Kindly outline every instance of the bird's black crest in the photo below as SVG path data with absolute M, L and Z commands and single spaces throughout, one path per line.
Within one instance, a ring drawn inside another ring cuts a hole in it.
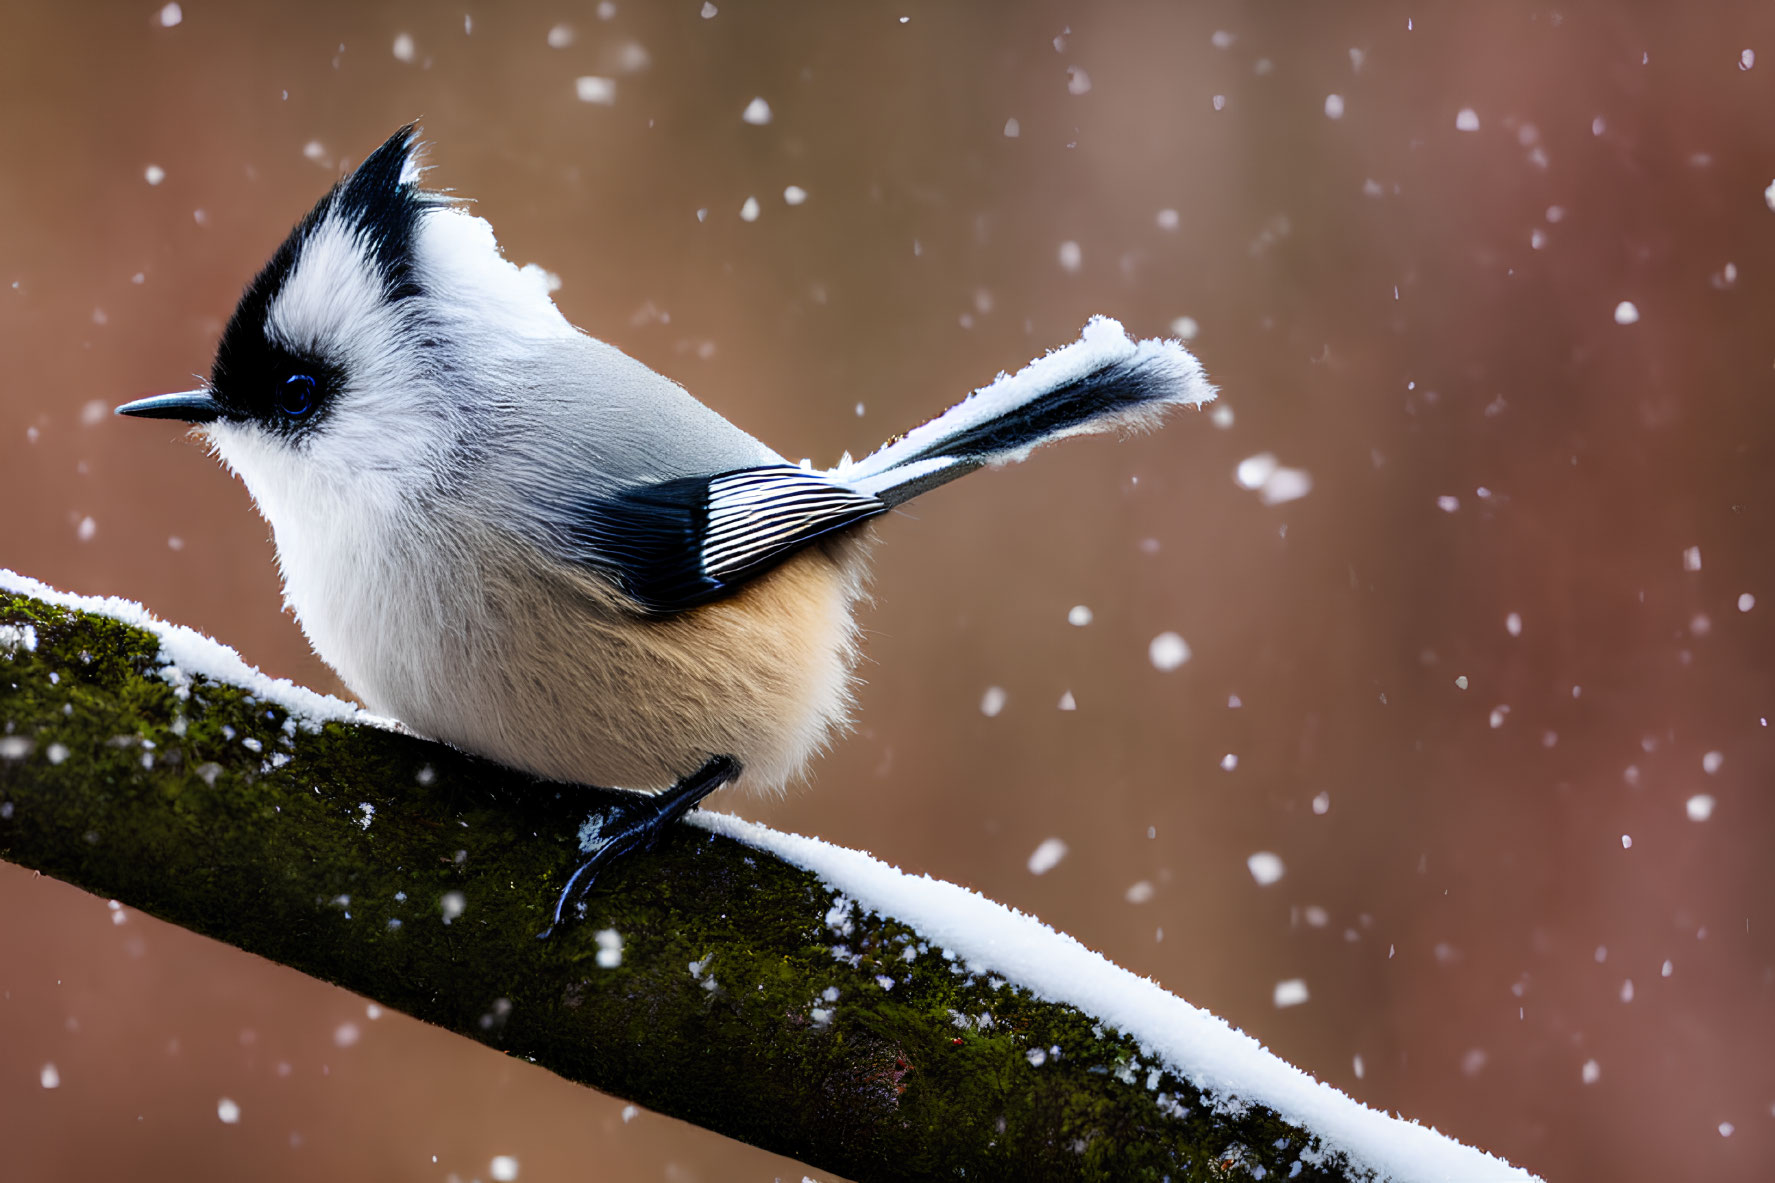
M 336 187 L 331 197 L 335 211 L 354 220 L 372 249 L 392 301 L 419 293 L 412 266 L 413 240 L 420 217 L 427 208 L 437 204 L 438 199 L 402 179 L 419 147 L 416 124 L 407 124 L 386 141 Z
M 419 147 L 416 124 L 402 127 L 323 197 L 295 227 L 244 292 L 220 340 L 209 381 L 213 394 L 231 418 L 256 420 L 293 435 L 324 419 L 325 404 L 342 379 L 330 358 L 298 356 L 267 338 L 266 321 L 272 302 L 299 263 L 305 245 L 328 219 L 343 218 L 355 226 L 382 280 L 387 300 L 396 302 L 421 294 L 413 264 L 414 239 L 422 215 L 443 199 L 403 177 Z M 318 396 L 315 412 L 296 420 L 280 413 L 276 401 L 277 393 L 293 374 L 314 377 Z

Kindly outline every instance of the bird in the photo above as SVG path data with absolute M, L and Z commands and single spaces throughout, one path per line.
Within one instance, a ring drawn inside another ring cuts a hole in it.
M 1165 411 L 1215 397 L 1199 361 L 1177 340 L 1132 340 L 1115 320 L 1093 317 L 1078 339 L 991 383 L 868 455 L 825 470 L 791 462 L 660 374 L 570 324 L 552 300 L 546 274 L 508 262 L 487 222 L 449 194 L 428 189 L 418 126 L 404 125 L 315 203 L 247 286 L 221 334 L 207 381 L 195 390 L 138 399 L 116 408 L 119 415 L 187 421 L 245 486 L 273 533 L 285 600 L 315 651 L 367 707 L 419 733 L 551 782 L 627 790 L 583 832 L 582 861 L 556 903 L 555 922 L 611 862 L 654 844 L 665 827 L 725 785 L 780 792 L 849 721 L 859 646 L 855 609 L 865 589 L 877 519 L 920 494 L 979 468 L 1021 461 L 1038 445 L 1071 435 L 1154 428 Z

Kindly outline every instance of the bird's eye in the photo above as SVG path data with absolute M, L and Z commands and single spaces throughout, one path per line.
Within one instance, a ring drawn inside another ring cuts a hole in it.
M 277 391 L 276 398 L 278 408 L 287 418 L 300 419 L 310 413 L 315 403 L 316 381 L 312 376 L 305 374 L 294 374 L 286 379 Z

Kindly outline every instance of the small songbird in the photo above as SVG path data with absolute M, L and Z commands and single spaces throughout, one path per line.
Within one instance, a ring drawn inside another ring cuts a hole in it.
M 769 791 L 794 778 L 846 720 L 858 643 L 852 613 L 865 579 L 872 520 L 911 498 L 979 467 L 1021 460 L 1037 445 L 1072 434 L 1153 427 L 1167 407 L 1214 397 L 1197 361 L 1176 341 L 1131 341 L 1114 320 L 1092 319 L 1080 339 L 993 383 L 863 459 L 823 471 L 791 463 L 653 370 L 569 325 L 551 300 L 544 275 L 506 261 L 488 224 L 445 195 L 422 189 L 416 129 L 404 126 L 316 204 L 247 287 L 220 340 L 208 383 L 196 391 L 145 398 L 117 408 L 120 414 L 196 422 L 214 452 L 245 484 L 273 531 L 287 600 L 313 647 L 367 706 L 429 736 L 554 781 L 643 790 L 606 822 L 573 882 L 583 889 L 604 861 L 653 842 L 662 826 L 729 781 Z

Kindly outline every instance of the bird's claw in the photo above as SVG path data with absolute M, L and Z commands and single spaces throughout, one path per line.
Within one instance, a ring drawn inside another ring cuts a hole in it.
M 589 857 L 576 868 L 559 896 L 550 925 L 537 936 L 545 940 L 561 925 L 570 903 L 582 901 L 603 869 L 631 854 L 654 849 L 667 826 L 697 806 L 708 794 L 739 777 L 741 764 L 731 757 L 716 757 L 669 790 L 656 794 L 631 793 L 633 800 L 609 806 L 582 830 L 582 850 Z

